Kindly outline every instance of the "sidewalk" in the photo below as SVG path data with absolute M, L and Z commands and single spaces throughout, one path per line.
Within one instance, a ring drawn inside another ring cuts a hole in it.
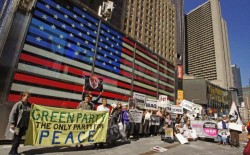
M 19 153 L 23 155 L 45 154 L 54 155 L 69 155 L 67 154 L 78 155 L 86 154 L 90 155 L 94 154 L 109 155 L 139 155 L 137 154 L 145 155 L 170 154 L 168 155 L 174 154 L 172 155 L 179 154 L 192 155 L 196 154 L 200 155 L 209 154 L 209 152 L 213 154 L 219 154 L 215 152 L 217 149 L 220 150 L 220 154 L 225 155 L 230 155 L 228 154 L 236 155 L 241 154 L 247 142 L 245 138 L 246 134 L 241 134 L 240 138 L 240 142 L 241 146 L 239 149 L 233 148 L 229 146 L 224 147 L 220 145 L 219 147 L 216 142 L 212 142 L 200 140 L 196 142 L 191 142 L 190 144 L 182 145 L 177 141 L 171 144 L 169 143 L 165 143 L 161 141 L 160 136 L 144 138 L 141 138 L 137 141 L 133 141 L 129 144 L 125 144 L 118 141 L 113 147 L 109 147 L 105 144 L 103 149 L 94 150 L 93 145 L 87 145 L 82 148 L 78 148 L 74 146 L 59 146 L 43 147 L 25 146 L 21 145 L 19 148 Z M 0 145 L 0 149 L 1 155 L 7 155 L 12 145 Z M 168 149 L 168 151 L 163 153 L 158 153 L 150 149 L 155 146 L 159 146 Z M 183 150 L 188 150 L 187 152 L 183 152 Z M 203 153 L 199 152 L 203 149 Z
M 83 148 L 77 148 L 74 146 L 59 146 L 47 147 L 43 147 L 25 146 L 21 145 L 18 150 L 20 154 L 30 155 L 37 154 L 43 154 L 58 155 L 71 154 L 76 155 L 89 154 L 118 155 L 127 154 L 132 155 L 143 154 L 148 155 L 156 153 L 157 152 L 151 151 L 151 147 L 158 146 L 163 147 L 168 149 L 180 145 L 179 142 L 172 143 L 172 144 L 162 142 L 159 135 L 155 137 L 141 138 L 137 141 L 133 141 L 132 140 L 130 144 L 126 144 L 119 142 L 117 142 L 113 147 L 109 147 L 105 144 L 103 149 L 94 150 L 94 149 L 93 145 L 84 146 Z M 11 145 L 0 145 L 0 154 L 7 155 L 11 147 Z

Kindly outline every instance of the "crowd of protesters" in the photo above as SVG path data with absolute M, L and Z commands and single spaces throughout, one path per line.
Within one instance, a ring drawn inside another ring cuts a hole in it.
M 140 109 L 140 107 L 131 107 L 132 109 L 137 110 L 142 110 L 143 112 L 142 119 L 141 123 L 135 123 L 130 121 L 131 117 L 130 118 L 129 105 L 127 104 L 122 104 L 119 102 L 112 104 L 112 108 L 108 108 L 106 98 L 102 98 L 102 104 L 95 108 L 95 104 L 99 101 L 102 91 L 95 101 L 92 101 L 92 95 L 87 93 L 77 107 L 77 109 L 88 110 L 106 111 L 110 113 L 109 122 L 109 127 L 118 126 L 121 136 L 121 141 L 137 140 L 142 137 L 147 137 L 160 135 L 164 134 L 166 128 L 173 128 L 173 136 L 180 133 L 188 140 L 194 140 L 191 135 L 190 131 L 192 130 L 192 120 L 185 114 L 174 114 L 169 113 L 166 109 L 160 108 L 158 110 Z M 22 137 L 25 133 L 27 128 L 28 128 L 29 114 L 31 108 L 31 104 L 28 101 L 31 95 L 27 92 L 23 92 L 21 95 L 21 99 L 14 105 L 10 114 L 9 123 L 9 129 L 14 131 L 14 135 L 11 149 L 9 154 L 18 154 L 17 151 Z M 235 122 L 235 119 L 229 119 L 226 115 L 222 115 L 224 116 L 218 118 L 218 144 L 226 145 L 230 144 L 232 146 L 239 147 L 239 136 L 240 132 L 235 130 L 231 130 L 227 127 L 229 122 Z M 207 120 L 210 118 L 206 115 L 201 118 L 198 114 L 193 120 Z M 98 149 L 97 144 L 98 143 L 94 144 L 95 149 Z M 99 143 L 99 147 L 103 147 L 103 143 Z

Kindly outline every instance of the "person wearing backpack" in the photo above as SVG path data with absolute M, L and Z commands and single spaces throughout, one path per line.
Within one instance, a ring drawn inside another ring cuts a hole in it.
M 13 133 L 14 133 L 12 141 L 12 145 L 9 155 L 17 155 L 18 153 L 18 148 L 20 144 L 22 136 L 25 135 L 26 131 L 28 127 L 30 111 L 31 109 L 31 105 L 28 101 L 30 97 L 30 93 L 28 92 L 24 92 L 22 93 L 21 94 L 21 100 L 14 104 L 14 105 L 9 116 L 9 131 Z

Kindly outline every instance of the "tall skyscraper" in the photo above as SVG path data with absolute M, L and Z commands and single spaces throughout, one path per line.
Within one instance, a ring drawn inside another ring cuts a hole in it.
M 124 28 L 124 32 L 137 40 L 150 49 L 157 52 L 161 55 L 168 60 L 173 63 L 175 62 L 176 54 L 176 41 L 177 43 L 176 36 L 176 18 L 175 5 L 171 3 L 171 0 L 128 0 L 127 3 L 125 19 Z
M 186 55 L 186 60 L 185 64 L 187 68 L 187 72 L 189 75 L 193 75 L 199 78 L 203 78 L 208 80 L 212 83 L 226 89 L 233 86 L 232 79 L 232 75 L 230 55 L 226 23 L 222 16 L 220 4 L 219 0 L 208 0 L 208 1 L 189 12 L 186 17 Z
M 184 0 L 172 0 L 172 2 L 175 6 L 176 14 L 176 41 L 177 47 L 176 45 L 177 59 L 177 63 L 182 64 L 184 59 L 185 45 L 185 31 L 184 14 Z
M 242 84 L 241 80 L 240 67 L 234 64 L 235 65 L 231 65 L 233 78 L 234 87 L 237 88 L 238 92 L 238 96 L 241 96 L 241 98 L 239 98 L 240 101 L 243 101 L 240 99 L 242 99 L 242 94 L 243 96 L 242 91 Z

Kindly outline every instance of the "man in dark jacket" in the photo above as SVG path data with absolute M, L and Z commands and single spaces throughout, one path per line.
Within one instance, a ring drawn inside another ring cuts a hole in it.
M 30 111 L 31 109 L 31 105 L 28 101 L 30 97 L 30 93 L 26 92 L 22 92 L 24 93 L 21 93 L 21 100 L 16 103 L 15 104 L 12 109 L 9 117 L 10 129 L 10 131 L 14 132 L 14 135 L 12 143 L 12 147 L 9 153 L 11 155 L 17 155 L 18 153 L 18 147 L 19 147 L 22 136 L 26 134 L 25 133 L 28 127 Z

